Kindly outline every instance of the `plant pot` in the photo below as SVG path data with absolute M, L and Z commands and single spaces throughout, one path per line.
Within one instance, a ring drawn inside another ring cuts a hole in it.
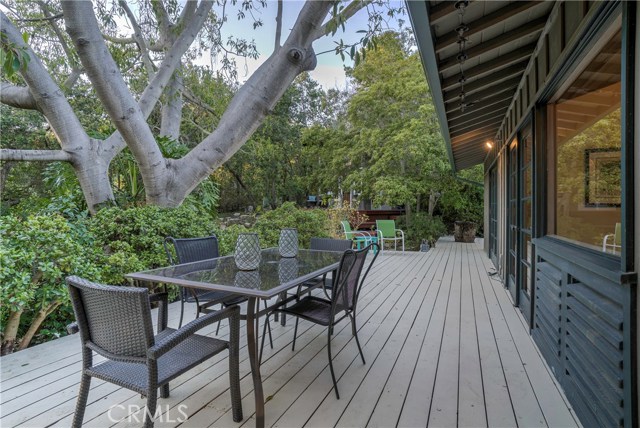
M 477 227 L 476 223 L 472 222 L 464 221 L 454 221 L 454 234 L 455 242 L 473 243 L 475 240 L 475 238 Z

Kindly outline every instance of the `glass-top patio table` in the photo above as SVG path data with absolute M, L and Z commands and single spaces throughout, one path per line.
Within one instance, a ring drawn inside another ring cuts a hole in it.
M 251 271 L 242 271 L 237 268 L 233 256 L 229 256 L 128 274 L 125 276 L 137 281 L 172 284 L 187 287 L 208 290 L 224 291 L 248 298 L 246 318 L 248 351 L 254 386 L 256 417 L 256 426 L 260 428 L 264 427 L 264 399 L 258 358 L 259 342 L 259 316 L 266 313 L 269 309 L 260 310 L 259 301 L 286 295 L 287 290 L 294 288 L 306 281 L 329 272 L 337 270 L 342 253 L 300 249 L 297 256 L 293 258 L 285 258 L 280 256 L 277 248 L 270 248 L 261 251 L 261 261 L 258 269 Z

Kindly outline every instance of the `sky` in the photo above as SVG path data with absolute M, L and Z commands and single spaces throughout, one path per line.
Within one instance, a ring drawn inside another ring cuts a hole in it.
M 344 63 L 340 56 L 335 54 L 334 50 L 337 42 L 342 39 L 347 45 L 361 40 L 362 35 L 356 31 L 368 29 L 368 15 L 366 9 L 362 9 L 349 19 L 344 32 L 341 28 L 334 36 L 326 36 L 316 41 L 313 46 L 316 54 L 327 51 L 329 52 L 318 55 L 316 69 L 310 72 L 311 77 L 323 86 L 325 90 L 338 87 L 343 90 L 347 84 L 344 70 L 344 66 L 352 66 L 353 62 L 346 56 Z M 222 28 L 223 40 L 227 39 L 229 35 L 255 40 L 260 57 L 256 60 L 238 58 L 237 62 L 239 67 L 238 78 L 243 83 L 273 51 L 275 40 L 277 1 L 269 0 L 266 8 L 255 11 L 254 15 L 262 20 L 263 26 L 253 30 L 251 23 L 251 16 L 239 21 L 236 16 L 236 12 L 227 10 L 228 20 Z M 282 42 L 285 41 L 305 1 L 295 0 L 283 0 L 283 15 Z M 389 27 L 395 29 L 399 28 L 398 20 L 393 19 L 388 22 Z M 400 1 L 390 2 L 396 7 L 400 5 Z M 408 22 L 408 17 L 404 16 L 400 18 Z M 220 12 L 220 8 L 215 11 Z

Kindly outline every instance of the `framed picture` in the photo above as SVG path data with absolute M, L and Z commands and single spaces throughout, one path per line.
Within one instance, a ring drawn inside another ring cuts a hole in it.
M 596 148 L 585 150 L 585 207 L 621 207 L 621 153 L 619 148 Z

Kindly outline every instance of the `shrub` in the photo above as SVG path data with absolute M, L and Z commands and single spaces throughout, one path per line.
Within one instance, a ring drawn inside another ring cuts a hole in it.
M 276 209 L 266 212 L 258 218 L 254 226 L 254 230 L 259 234 L 261 247 L 264 248 L 277 246 L 280 230 L 284 228 L 295 228 L 298 230 L 299 242 L 302 248 L 309 248 L 311 237 L 329 237 L 329 232 L 327 215 L 324 210 L 318 209 L 305 209 L 297 208 L 293 202 L 286 202 Z
M 214 220 L 208 213 L 190 207 L 168 208 L 161 208 L 154 206 L 144 206 L 124 209 L 116 208 L 107 208 L 100 211 L 91 219 L 91 230 L 96 237 L 97 243 L 105 251 L 105 281 L 112 284 L 121 284 L 125 282 L 124 274 L 136 271 L 164 266 L 168 263 L 163 245 L 164 237 L 169 236 L 184 238 L 206 236 L 214 230 Z
M 447 229 L 441 218 L 437 216 L 431 216 L 427 213 L 420 212 L 412 215 L 411 220 L 409 225 L 407 225 L 406 216 L 399 217 L 397 227 L 401 229 L 405 232 L 405 243 L 407 248 L 414 250 L 418 250 L 422 240 L 426 239 L 433 248 L 439 237 L 443 236 L 447 233 Z
M 68 306 L 68 298 L 64 278 L 69 275 L 78 275 L 92 280 L 101 281 L 101 273 L 98 262 L 99 253 L 90 246 L 82 245 L 91 237 L 79 234 L 80 228 L 74 228 L 61 215 L 30 216 L 25 219 L 9 216 L 0 217 L 0 233 L 3 237 L 0 249 L 0 285 L 2 305 L 1 315 L 2 325 L 2 355 L 27 347 L 44 321 L 62 305 Z
M 344 239 L 345 237 L 344 231 L 341 222 L 345 220 L 349 222 L 353 230 L 358 230 L 361 224 L 369 220 L 366 214 L 361 213 L 348 202 L 343 201 L 341 204 L 336 201 L 335 205 L 331 208 L 327 210 L 329 229 L 332 237 L 338 239 Z M 353 205 L 358 206 L 359 202 L 354 199 Z

